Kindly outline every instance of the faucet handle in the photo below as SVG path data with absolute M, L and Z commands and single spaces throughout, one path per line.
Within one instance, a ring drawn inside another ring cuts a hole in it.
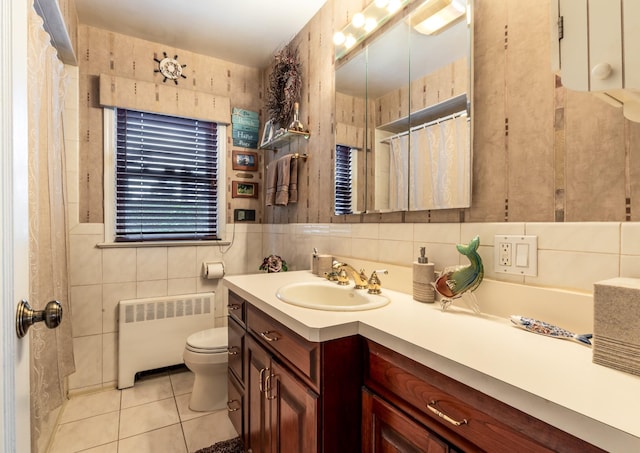
M 368 280 L 368 294 L 381 294 L 381 282 L 378 276 L 378 273 L 384 274 L 388 274 L 388 271 L 385 269 L 378 270 L 374 270 Z
M 337 279 L 338 285 L 345 286 L 349 285 L 350 284 L 348 275 L 345 269 L 343 268 L 342 267 L 338 273 L 338 275 Z

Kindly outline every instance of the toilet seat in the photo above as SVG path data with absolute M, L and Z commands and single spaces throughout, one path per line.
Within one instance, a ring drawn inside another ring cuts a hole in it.
M 228 343 L 227 336 L 227 329 L 223 328 L 214 328 L 196 332 L 188 337 L 186 343 L 186 349 L 193 352 L 204 354 L 214 354 L 226 352 Z

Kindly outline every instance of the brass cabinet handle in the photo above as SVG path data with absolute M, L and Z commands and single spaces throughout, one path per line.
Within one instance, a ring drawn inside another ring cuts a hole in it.
M 274 374 L 270 374 L 266 377 L 265 382 L 265 398 L 268 400 L 272 400 L 276 399 L 276 396 L 272 396 L 271 393 L 271 378 L 275 377 L 275 375 Z
M 232 356 L 234 355 L 238 355 L 239 348 L 235 346 L 233 346 L 228 348 L 228 354 Z
M 259 390 L 261 393 L 265 392 L 264 381 L 264 373 L 269 369 L 267 368 L 262 368 L 259 373 Z
M 236 304 L 228 304 L 227 307 L 230 310 L 237 310 L 241 308 L 241 306 Z
M 269 334 L 276 333 L 277 335 L 277 332 L 270 331 L 260 332 L 260 336 L 269 342 L 278 341 L 279 339 L 279 337 L 275 336 L 269 336 Z
M 240 408 L 240 404 L 238 400 L 231 400 L 227 402 L 227 406 L 228 412 L 234 412 L 239 410 Z M 237 403 L 238 405 L 238 407 L 234 408 L 231 407 L 232 402 L 233 403 Z
M 459 426 L 463 424 L 468 424 L 467 418 L 460 421 L 455 420 L 439 410 L 436 406 L 437 406 L 438 402 L 433 400 L 427 404 L 427 408 L 433 413 L 439 417 L 452 424 L 455 426 Z

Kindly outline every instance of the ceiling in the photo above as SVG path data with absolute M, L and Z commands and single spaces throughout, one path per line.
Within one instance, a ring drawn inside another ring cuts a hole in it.
M 261 68 L 268 66 L 274 53 L 290 41 L 319 10 L 326 0 L 279 0 L 272 2 L 263 0 L 118 0 L 76 0 L 79 22 L 88 25 L 139 38 L 252 67 Z

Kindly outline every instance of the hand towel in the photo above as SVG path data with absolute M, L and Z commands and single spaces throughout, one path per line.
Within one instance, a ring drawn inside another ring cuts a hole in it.
M 265 198 L 265 202 L 266 206 L 271 206 L 275 204 L 276 193 L 277 187 L 277 161 L 273 161 L 267 165 L 265 187 L 266 187 Z
M 289 203 L 289 186 L 291 174 L 291 165 L 292 155 L 289 154 L 282 157 L 276 161 L 277 171 L 277 188 L 275 196 L 275 204 L 285 206 Z
M 297 203 L 298 199 L 298 190 L 297 186 L 298 178 L 298 158 L 292 158 L 290 164 L 290 170 L 289 193 L 289 203 Z

